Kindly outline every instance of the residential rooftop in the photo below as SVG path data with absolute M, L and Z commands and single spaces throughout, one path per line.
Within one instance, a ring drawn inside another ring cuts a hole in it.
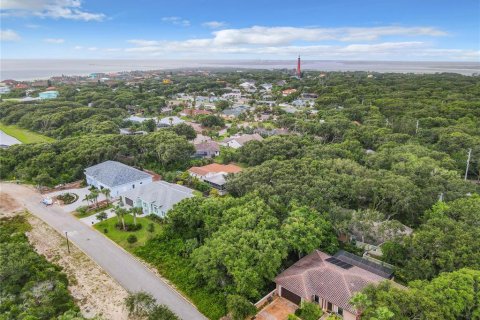
M 108 160 L 102 163 L 86 168 L 85 170 L 85 174 L 95 179 L 104 185 L 111 188 L 125 184 L 130 183 L 151 177 L 151 175 L 142 171 L 119 162 L 115 161 Z

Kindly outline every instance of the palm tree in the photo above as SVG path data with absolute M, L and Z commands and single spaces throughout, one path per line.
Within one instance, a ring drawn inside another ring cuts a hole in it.
M 134 224 L 136 227 L 137 223 L 136 218 L 137 214 L 140 215 L 144 212 L 143 211 L 141 207 L 134 207 L 130 209 L 130 212 L 133 216 L 134 220 Z
M 97 189 L 93 189 L 90 194 L 91 198 L 91 200 L 92 198 L 95 204 L 95 207 L 98 208 L 98 203 L 99 191 Z
M 350 299 L 350 303 L 356 310 L 356 320 L 360 320 L 363 312 L 364 312 L 367 307 L 371 305 L 371 302 L 367 296 L 367 295 L 360 292 L 358 292 Z
M 119 218 L 119 222 L 121 221 L 123 229 L 124 230 L 126 230 L 124 218 L 127 213 L 128 213 L 127 210 L 118 206 L 116 207 L 115 208 L 115 215 L 116 213 L 118 220 Z
M 84 199 L 82 200 L 87 201 L 87 205 L 89 206 L 90 204 L 91 196 L 92 195 L 89 194 L 85 195 Z
M 100 191 L 104 196 L 105 196 L 107 204 L 108 206 L 109 202 L 111 193 L 110 189 L 106 188 L 105 188 Z

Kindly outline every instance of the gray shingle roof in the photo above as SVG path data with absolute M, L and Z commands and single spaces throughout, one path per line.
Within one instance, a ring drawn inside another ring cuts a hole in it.
M 101 183 L 111 188 L 125 184 L 135 182 L 152 176 L 149 174 L 142 171 L 126 165 L 122 163 L 115 161 L 109 160 L 85 169 L 85 174 L 95 179 Z
M 139 198 L 146 202 L 155 204 L 165 212 L 169 210 L 177 203 L 184 199 L 193 197 L 193 190 L 186 187 L 161 181 L 156 181 L 129 191 L 121 195 L 124 196 L 134 201 Z

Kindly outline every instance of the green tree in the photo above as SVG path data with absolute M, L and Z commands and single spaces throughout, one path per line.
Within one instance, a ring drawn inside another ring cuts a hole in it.
M 306 301 L 303 301 L 299 309 L 296 310 L 295 314 L 300 318 L 303 320 L 318 320 L 323 314 L 323 312 L 319 305 L 315 303 Z
M 105 221 L 108 217 L 106 212 L 104 211 L 101 212 L 96 215 L 96 219 L 100 221 L 101 223 L 104 219 Z
M 176 315 L 175 313 L 174 313 L 164 305 L 158 305 L 153 308 L 153 310 L 149 313 L 148 318 L 148 320 L 180 320 Z
M 349 302 L 355 309 L 356 311 L 356 319 L 359 320 L 361 319 L 362 315 L 366 308 L 368 308 L 372 303 L 371 301 L 366 294 L 360 292 L 356 292 L 352 297 Z
M 116 206 L 114 210 L 115 213 L 117 217 L 122 224 L 122 229 L 125 230 L 126 230 L 125 220 L 124 219 L 128 212 L 126 209 L 119 206 Z
M 239 295 L 228 295 L 227 298 L 227 308 L 233 320 L 243 320 L 250 316 L 255 314 L 257 310 L 253 304 L 243 297 Z
M 317 212 L 306 207 L 300 207 L 293 210 L 287 217 L 282 226 L 282 232 L 290 248 L 297 253 L 298 257 L 301 258 L 304 254 L 308 254 L 317 248 L 329 252 L 333 252 L 338 248 L 336 236 L 330 223 Z
M 143 319 L 148 316 L 153 311 L 156 306 L 156 300 L 151 294 L 146 292 L 140 291 L 141 292 L 131 293 L 125 298 L 125 305 L 130 317 L 137 319 Z
M 143 210 L 142 207 L 132 207 L 129 211 L 130 214 L 132 214 L 134 220 L 134 224 L 136 227 L 137 223 L 137 215 L 141 215 L 143 214 Z

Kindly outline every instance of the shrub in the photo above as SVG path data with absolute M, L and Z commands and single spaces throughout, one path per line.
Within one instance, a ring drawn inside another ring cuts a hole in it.
M 148 320 L 160 320 L 158 319 L 165 320 L 179 320 L 175 313 L 174 313 L 170 310 L 164 305 L 158 305 L 154 307 L 154 309 L 149 313 L 148 318 Z
M 63 193 L 65 194 L 58 195 L 57 198 L 58 199 L 62 201 L 63 201 L 64 204 L 70 204 L 74 202 L 78 199 L 78 195 L 77 195 L 73 193 Z
M 153 233 L 155 231 L 155 227 L 153 223 L 149 223 L 147 227 L 147 231 L 151 233 Z
M 133 235 L 129 235 L 127 238 L 127 242 L 131 244 L 132 244 L 138 241 L 137 237 L 136 236 L 132 234 Z
M 82 215 L 86 214 L 88 210 L 88 206 L 81 206 L 77 208 L 76 211 L 78 214 Z
M 228 295 L 227 298 L 227 308 L 233 320 L 242 320 L 251 315 L 256 314 L 256 309 L 254 305 L 242 296 L 238 295 Z
M 107 218 L 108 217 L 106 212 L 101 212 L 96 215 L 96 219 L 100 221 L 106 220 Z
M 302 302 L 301 306 L 300 308 L 296 310 L 295 314 L 303 320 L 317 320 L 323 315 L 323 311 L 321 309 L 317 304 L 310 302 Z
M 115 227 L 119 230 L 131 232 L 140 230 L 142 227 L 143 226 L 139 223 L 138 222 L 136 226 L 134 223 L 125 223 L 125 230 L 123 229 L 123 225 L 121 222 L 117 222 L 115 225 Z
M 106 228 L 104 228 L 103 231 L 106 235 L 108 233 L 108 229 Z

